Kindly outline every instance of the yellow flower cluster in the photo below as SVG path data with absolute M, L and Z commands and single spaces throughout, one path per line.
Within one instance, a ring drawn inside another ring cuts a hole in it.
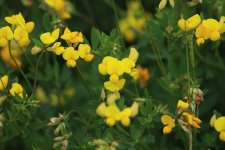
M 175 125 L 175 118 L 174 120 L 171 116 L 167 115 L 163 115 L 161 118 L 162 123 L 166 126 L 163 128 L 163 132 L 164 134 L 168 134 L 171 133 L 173 127 L 174 129 Z
M 21 47 L 25 47 L 29 45 L 30 42 L 29 37 L 29 33 L 31 33 L 34 27 L 34 22 L 28 22 L 26 23 L 24 18 L 20 12 L 19 14 L 10 16 L 11 17 L 5 17 L 5 21 L 10 24 L 11 24 L 11 28 L 10 26 L 7 26 L 0 28 L 0 47 L 3 47 L 1 52 L 0 53 L 2 59 L 8 64 L 13 67 L 16 67 L 16 65 L 12 58 L 11 57 L 9 51 L 9 41 L 11 41 L 10 49 L 13 57 L 18 65 L 19 67 L 21 64 L 21 58 L 22 52 L 20 49 Z
M 69 5 L 67 1 L 63 0 L 45 0 L 45 3 L 55 11 L 56 11 L 56 12 L 60 17 L 62 19 L 67 19 L 71 18 L 71 16 L 69 12 L 68 11 L 68 5 Z
M 65 40 L 68 46 L 69 47 L 65 47 L 61 45 L 61 42 L 57 42 L 60 32 L 59 28 L 56 29 L 50 33 L 51 32 L 47 32 L 40 35 L 40 39 L 43 44 L 44 44 L 48 51 L 52 51 L 57 55 L 62 55 L 63 59 L 67 61 L 67 66 L 70 67 L 75 67 L 76 65 L 76 61 L 80 58 L 84 59 L 86 62 L 90 62 L 94 57 L 93 53 L 92 55 L 91 52 L 91 47 L 87 44 L 83 44 L 83 35 L 81 32 L 77 32 L 77 31 L 72 32 L 67 28 L 65 28 L 63 35 L 62 34 L 61 39 Z M 36 54 L 43 50 L 39 47 L 38 46 L 34 46 L 32 49 L 31 53 L 34 54 Z
M 225 23 L 225 16 L 221 17 L 219 23 L 217 20 L 210 18 L 205 20 L 201 20 L 200 16 L 197 14 L 191 17 L 186 20 L 184 19 L 180 19 L 178 22 L 178 26 L 184 31 L 188 31 L 193 29 L 197 29 L 195 31 L 195 35 L 197 39 L 196 42 L 198 46 L 204 43 L 206 39 L 207 40 L 209 39 L 212 41 L 216 41 L 220 39 L 220 35 L 224 32 L 225 32 L 225 26 L 224 21 Z
M 178 121 L 184 130 L 185 131 L 189 132 L 190 126 L 193 126 L 195 128 L 200 128 L 200 124 L 203 122 L 192 113 L 188 110 L 189 106 L 189 104 L 188 103 L 181 100 L 179 100 L 177 104 L 177 115 Z M 169 134 L 175 126 L 175 119 L 168 115 L 163 115 L 161 118 L 162 123 L 166 126 L 163 129 L 163 133 L 165 134 Z
M 178 114 L 179 112 L 181 116 L 180 117 L 178 121 L 180 122 L 183 127 L 184 128 L 188 128 L 189 126 L 190 125 L 191 125 L 196 128 L 200 128 L 200 125 L 202 122 L 199 118 L 195 117 L 195 115 L 188 110 L 189 106 L 189 104 L 188 103 L 181 100 L 179 100 L 177 104 L 177 108 Z
M 220 133 L 219 136 L 220 140 L 225 141 L 225 116 L 222 116 L 217 118 L 216 115 L 213 115 L 210 121 L 210 125 L 215 128 L 216 131 Z
M 136 67 L 135 69 L 135 64 L 137 60 L 139 54 L 135 48 L 131 48 L 130 51 L 130 53 L 128 57 L 121 60 L 121 61 L 116 58 L 109 56 L 107 56 L 103 59 L 102 63 L 99 64 L 98 68 L 99 72 L 103 75 L 108 75 L 110 76 L 109 81 L 104 82 L 104 87 L 108 90 L 112 92 L 115 92 L 120 90 L 124 87 L 125 81 L 124 77 L 123 79 L 122 76 L 125 72 L 134 78 L 139 75 L 138 74 Z
M 134 41 L 136 37 L 136 33 L 142 34 L 144 28 L 146 27 L 145 18 L 141 12 L 140 14 L 140 6 L 138 1 L 131 1 L 130 3 L 129 1 L 128 7 L 127 14 L 126 18 L 121 19 L 119 22 L 120 29 L 126 41 L 130 42 Z
M 14 84 L 13 82 L 11 89 L 9 91 L 12 96 L 15 96 L 16 94 L 22 98 L 23 98 L 23 87 L 19 84 L 15 82 Z M 9 77 L 6 75 L 0 78 L 0 91 L 5 90 L 7 90 L 8 83 Z
M 139 104 L 137 102 L 133 102 L 132 106 L 130 107 L 125 108 L 122 110 L 120 110 L 116 104 L 117 103 L 114 103 L 110 105 L 108 105 L 104 102 L 97 107 L 96 112 L 99 116 L 104 117 L 107 125 L 110 126 L 114 126 L 118 120 L 119 121 L 120 121 L 123 126 L 129 126 L 130 124 L 130 118 L 136 116 L 138 114 Z

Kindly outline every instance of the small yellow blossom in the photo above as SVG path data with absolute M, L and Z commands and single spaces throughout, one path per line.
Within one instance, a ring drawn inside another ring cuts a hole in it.
M 4 47 L 8 45 L 8 41 L 13 39 L 13 33 L 10 27 L 9 26 L 5 26 L 5 27 L 0 28 L 0 47 Z
M 62 45 L 61 47 L 61 42 L 58 42 L 54 43 L 53 47 L 52 45 L 53 52 L 57 55 L 61 55 L 65 50 L 65 49 Z
M 76 61 L 79 57 L 79 54 L 77 50 L 76 51 L 73 47 L 70 47 L 66 48 L 63 54 L 63 57 L 66 61 L 67 59 L 67 66 L 70 67 L 75 67 L 76 65 Z
M 13 57 L 16 62 L 16 63 L 14 62 L 10 55 L 9 49 L 8 46 L 4 47 L 0 52 L 0 56 L 5 63 L 14 68 L 15 68 L 18 66 L 16 65 L 20 66 L 22 65 L 21 58 L 22 52 L 17 48 L 16 50 L 16 46 L 14 49 L 13 45 L 13 41 L 11 47 L 11 52 Z M 17 65 L 16 64 L 17 62 Z
M 139 54 L 137 50 L 138 49 L 136 49 L 132 47 L 131 46 L 130 51 L 128 58 L 130 59 L 135 63 L 136 63 L 139 56 Z
M 13 83 L 11 89 L 10 90 L 10 94 L 13 96 L 17 95 L 16 94 L 20 96 L 22 99 L 23 97 L 23 88 L 20 84 L 16 83 Z
M 187 109 L 189 106 L 189 104 L 181 100 L 179 100 L 177 104 L 177 108 L 178 110 L 181 109 Z
M 173 127 L 174 129 L 175 125 L 175 118 L 174 120 L 171 116 L 167 115 L 163 115 L 161 118 L 162 123 L 166 126 L 163 128 L 163 133 L 165 134 L 169 134 L 172 130 Z
M 110 105 L 115 103 L 115 101 L 120 99 L 120 93 L 117 91 L 112 93 L 108 95 L 107 96 L 107 104 Z
M 184 31 L 188 31 L 194 29 L 200 24 L 201 20 L 200 16 L 197 14 L 195 14 L 195 15 L 191 17 L 186 20 L 185 19 L 181 19 L 178 21 L 178 25 L 180 28 L 181 29 Z
M 41 52 L 42 49 L 39 47 L 35 45 L 31 50 L 31 54 L 34 55 L 40 52 Z
M 73 46 L 70 44 L 77 44 L 81 42 L 83 42 L 84 38 L 83 40 L 83 34 L 81 32 L 77 32 L 77 31 L 72 32 L 66 27 L 64 31 L 64 33 L 61 37 L 61 39 L 65 40 L 69 46 Z
M 184 117 L 184 121 L 196 128 L 200 128 L 199 124 L 200 124 L 203 122 L 198 118 L 194 116 L 195 115 L 189 112 L 183 112 L 182 115 Z
M 215 121 L 214 126 L 216 131 L 220 133 L 219 138 L 221 139 L 219 140 L 225 141 L 225 116 L 224 116 L 217 118 Z
M 78 52 L 80 57 L 86 61 L 89 62 L 93 59 L 94 55 L 93 55 L 89 52 L 91 52 L 91 47 L 87 44 L 80 44 L 78 48 Z
M 52 32 L 53 33 L 48 32 L 41 34 L 40 38 L 43 43 L 47 45 L 49 45 L 53 43 L 58 39 L 59 35 L 59 28 L 58 28 L 56 29 Z
M 119 121 L 120 121 L 122 125 L 127 126 L 131 125 L 130 124 L 130 117 L 135 117 L 138 113 L 138 109 L 139 105 L 135 104 L 134 104 L 130 107 L 128 107 L 124 109 L 121 111 L 115 103 L 111 104 L 107 106 L 106 107 L 106 103 L 103 102 L 97 107 L 96 112 L 99 116 L 104 117 L 106 120 L 106 124 L 109 126 L 114 126 L 118 120 Z
M 25 29 L 20 26 L 18 26 L 14 31 L 14 38 L 18 43 L 20 47 L 28 46 L 30 42 L 28 33 L 27 33 Z
M 8 84 L 8 76 L 6 75 L 0 78 L 0 91 L 4 90 L 6 88 Z
M 62 19 L 67 19 L 71 18 L 71 16 L 67 10 L 67 4 L 65 0 L 45 0 L 45 3 L 57 12 L 61 18 Z
M 221 19 L 222 21 L 218 22 L 217 20 L 213 19 L 209 19 L 203 20 L 201 24 L 200 24 L 196 30 L 195 35 L 197 39 L 196 41 L 197 45 L 200 45 L 204 43 L 206 39 L 207 40 L 210 39 L 212 41 L 218 41 L 216 40 L 220 39 L 220 34 L 224 32 L 222 30 L 223 26 L 223 17 L 221 17 Z
M 112 92 L 115 92 L 120 90 L 124 87 L 125 81 L 125 79 L 119 79 L 116 81 L 112 81 L 112 80 L 104 82 L 104 87 L 108 90 Z

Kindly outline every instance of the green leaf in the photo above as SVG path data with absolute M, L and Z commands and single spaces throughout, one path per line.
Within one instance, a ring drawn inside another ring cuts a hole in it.
M 51 29 L 51 21 L 49 16 L 48 13 L 45 13 L 43 16 L 42 20 L 43 26 L 45 30 L 46 31 L 50 31 Z
M 153 135 L 149 134 L 147 135 L 145 135 L 141 140 L 142 143 L 154 143 L 155 141 L 155 137 Z
M 92 48 L 95 50 L 98 46 L 100 41 L 99 36 L 100 36 L 100 32 L 95 28 L 93 27 L 91 31 L 91 40 Z
M 44 48 L 45 46 L 40 40 L 36 39 L 32 38 L 34 39 L 32 39 L 35 45 L 40 48 Z
M 140 138 L 141 134 L 140 131 L 136 126 L 132 125 L 131 127 L 130 125 L 130 131 L 132 139 L 136 140 Z

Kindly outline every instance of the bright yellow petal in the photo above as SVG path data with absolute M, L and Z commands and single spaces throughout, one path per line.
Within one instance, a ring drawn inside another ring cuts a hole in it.
M 29 22 L 25 24 L 26 31 L 29 33 L 31 33 L 34 28 L 35 25 L 34 22 Z
M 217 119 L 216 120 L 214 124 L 215 130 L 218 132 L 225 131 L 225 116 L 221 117 L 220 117 Z
M 59 28 L 58 28 L 54 30 L 51 34 L 51 35 L 56 41 L 58 39 L 59 35 Z
M 43 43 L 47 45 L 48 45 L 54 42 L 56 40 L 51 36 L 50 32 L 46 32 L 46 33 L 41 34 L 40 39 L 42 42 Z
M 161 120 L 164 125 L 168 125 L 172 123 L 173 121 L 172 117 L 168 115 L 163 115 L 161 118 Z
M 0 91 L 5 89 L 7 87 L 8 83 L 8 76 L 6 75 L 0 78 Z

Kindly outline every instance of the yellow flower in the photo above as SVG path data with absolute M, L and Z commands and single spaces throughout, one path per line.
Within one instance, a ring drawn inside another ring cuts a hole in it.
M 4 90 L 6 88 L 8 84 L 8 76 L 6 75 L 0 78 L 0 91 Z
M 66 9 L 67 5 L 66 7 L 66 2 L 63 0 L 45 0 L 46 4 L 56 11 L 56 12 L 60 15 L 61 19 L 69 19 L 71 17 L 69 13 L 68 13 Z
M 174 129 L 175 125 L 175 118 L 174 120 L 171 116 L 167 115 L 163 115 L 161 118 L 162 123 L 166 126 L 163 128 L 163 133 L 165 134 L 169 134 L 172 130 L 173 127 Z
M 52 32 L 53 33 L 48 32 L 41 34 L 40 38 L 43 43 L 47 45 L 49 45 L 53 43 L 58 39 L 59 35 L 59 28 L 58 28 L 56 29 Z
M 79 57 L 79 55 L 78 51 L 76 51 L 73 47 L 70 47 L 66 48 L 63 54 L 63 57 L 66 61 L 67 59 L 67 66 L 70 67 L 75 67 L 76 65 L 76 61 Z
M 65 40 L 68 44 L 70 47 L 72 43 L 73 44 L 77 44 L 81 42 L 83 42 L 84 38 L 83 40 L 83 34 L 81 32 L 77 32 L 77 31 L 72 32 L 67 28 L 65 28 L 64 33 L 61 37 L 61 39 Z
M 89 62 L 93 59 L 94 55 L 93 55 L 90 53 L 91 49 L 89 45 L 87 44 L 80 44 L 78 48 L 78 52 L 80 57 L 86 61 Z
M 134 68 L 130 70 L 132 71 L 128 74 L 135 80 L 137 80 L 139 77 L 139 70 L 136 68 Z
M 194 29 L 198 26 L 201 21 L 201 19 L 199 15 L 197 14 L 195 14 L 195 15 L 191 17 L 186 20 L 185 19 L 181 19 L 178 21 L 178 25 L 180 28 L 181 29 L 184 31 L 188 31 Z
M 220 30 L 222 27 L 218 21 L 214 19 L 209 19 L 202 21 L 202 22 L 198 27 L 196 30 L 195 35 L 197 38 L 196 42 L 198 46 L 199 45 L 204 44 L 205 40 L 210 39 L 212 41 L 217 41 L 220 37 Z
M 30 42 L 28 34 L 25 29 L 20 26 L 18 26 L 14 31 L 14 38 L 18 43 L 20 47 L 23 47 L 29 45 Z
M 33 32 L 32 31 L 34 27 L 34 22 L 30 22 L 26 23 L 24 18 L 21 13 L 20 13 L 16 15 L 12 15 L 11 17 L 5 17 L 6 22 L 7 22 L 12 25 L 19 26 L 20 26 L 25 29 L 27 33 Z
M 102 62 L 102 63 L 99 64 L 98 68 L 99 72 L 103 75 L 107 75 L 106 66 L 108 62 L 114 59 L 116 59 L 110 56 L 106 56 L 106 58 L 105 56 Z
M 159 10 L 160 10 L 164 9 L 165 5 L 166 7 L 167 1 L 168 0 L 161 0 L 159 4 Z
M 117 74 L 118 76 L 123 75 L 123 74 L 125 70 L 124 66 L 122 62 L 116 59 L 113 59 L 109 61 L 106 65 L 106 70 L 107 74 L 112 75 L 113 74 Z
M 219 132 L 220 132 L 219 138 L 221 139 L 219 140 L 225 141 L 225 116 L 221 116 L 223 117 L 219 117 L 219 118 L 215 120 L 214 126 L 216 131 Z
M 194 116 L 195 115 L 189 112 L 183 112 L 182 115 L 184 117 L 184 121 L 196 128 L 200 128 L 199 124 L 200 124 L 203 122 L 198 118 Z
M 124 72 L 128 73 L 128 75 L 131 71 L 131 69 L 135 67 L 135 62 L 132 60 L 128 58 L 125 58 L 120 61 L 123 63 L 124 68 Z
M 21 58 L 22 52 L 18 49 L 14 49 L 13 46 L 13 41 L 12 44 L 11 51 L 13 58 L 14 56 L 15 62 L 16 60 L 17 65 L 15 63 L 11 57 L 10 54 L 8 46 L 4 47 L 0 52 L 0 57 L 1 55 L 2 60 L 10 66 L 14 68 L 15 68 L 18 66 L 16 65 L 20 66 L 22 65 Z
M 122 125 L 127 126 L 131 125 L 130 124 L 130 117 L 132 112 L 131 108 L 126 108 L 121 112 L 120 117 L 121 119 L 120 120 Z
M 177 108 L 178 110 L 181 109 L 187 109 L 189 106 L 189 104 L 181 100 L 179 100 L 177 104 Z
M 42 50 L 41 48 L 35 45 L 31 50 L 31 54 L 34 55 L 38 53 Z
M 9 26 L 5 26 L 5 27 L 0 28 L 0 47 L 4 47 L 8 45 L 8 41 L 13 39 L 13 33 L 10 27 Z
M 66 49 L 62 46 L 60 46 L 61 44 L 61 42 L 57 42 L 53 44 L 55 45 L 52 46 L 53 52 L 57 55 L 61 55 L 65 50 Z
M 20 84 L 16 83 L 13 83 L 11 89 L 10 90 L 10 94 L 13 96 L 17 95 L 16 94 L 20 96 L 22 99 L 23 97 L 23 88 Z
M 114 126 L 118 120 L 119 121 L 120 121 L 122 125 L 127 126 L 131 125 L 130 124 L 130 117 L 133 117 L 137 115 L 138 111 L 139 110 L 137 110 L 139 106 L 135 103 L 130 107 L 128 107 L 124 109 L 121 111 L 115 103 L 108 105 L 108 106 L 103 102 L 97 107 L 96 112 L 99 116 L 107 118 L 106 119 L 106 124 L 109 126 Z
M 104 82 L 104 87 L 108 90 L 112 92 L 115 92 L 120 90 L 124 87 L 125 81 L 125 79 L 120 79 L 117 81 L 110 81 L 112 80 Z

